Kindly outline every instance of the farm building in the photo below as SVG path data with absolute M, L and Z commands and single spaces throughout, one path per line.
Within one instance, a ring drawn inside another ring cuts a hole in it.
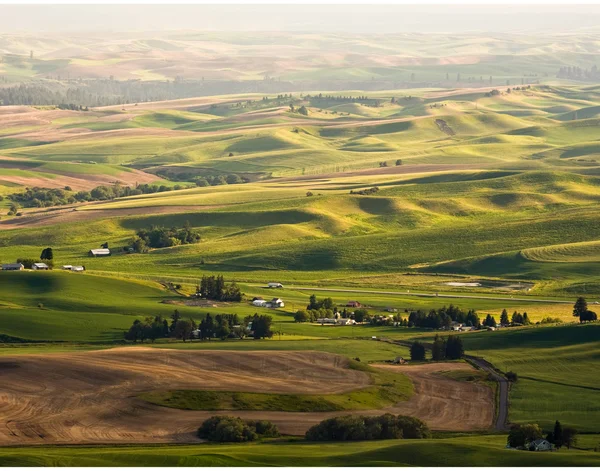
M 332 318 L 318 318 L 316 322 L 322 325 L 325 324 L 336 324 L 337 320 Z
M 259 307 L 266 307 L 267 303 L 264 299 L 260 298 L 261 299 L 254 299 L 252 302 L 253 305 Z
M 45 263 L 33 263 L 32 265 L 32 269 L 35 270 L 49 270 L 49 266 Z
M 357 301 L 348 301 L 348 304 L 347 302 L 346 307 L 350 307 L 359 308 L 361 307 L 361 304 Z
M 85 267 L 83 266 L 72 266 L 70 270 L 74 272 L 81 272 L 85 271 Z
M 342 325 L 352 325 L 356 324 L 355 320 L 354 319 L 344 318 L 340 318 L 338 319 L 337 320 L 337 324 Z
M 72 269 L 72 265 L 63 265 L 61 268 L 64 270 L 70 270 Z
M 554 446 L 548 440 L 544 439 L 538 439 L 533 441 L 526 445 L 526 448 L 530 450 L 531 451 L 552 451 Z
M 283 285 L 281 283 L 277 282 L 269 282 L 268 284 L 268 288 L 283 288 Z
M 24 269 L 24 265 L 20 263 L 14 263 L 12 264 L 3 264 L 2 266 L 2 270 L 8 270 L 12 271 L 17 270 L 22 270 Z
M 273 298 L 271 301 L 266 303 L 266 307 L 275 308 L 283 308 L 285 305 L 282 299 L 280 298 Z
M 93 257 L 106 256 L 110 256 L 111 254 L 110 250 L 106 248 L 102 248 L 98 249 L 91 249 L 88 253 L 89 256 Z

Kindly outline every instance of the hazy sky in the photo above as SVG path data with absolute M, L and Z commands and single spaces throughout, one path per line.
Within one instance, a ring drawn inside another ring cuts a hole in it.
M 485 31 L 493 32 L 530 32 L 535 31 L 568 32 L 592 28 L 600 32 L 600 5 L 434 5 L 302 5 L 139 5 L 47 5 L 0 5 L 0 33 L 83 31 L 141 31 L 190 29 L 220 31 L 296 31 L 374 33 Z

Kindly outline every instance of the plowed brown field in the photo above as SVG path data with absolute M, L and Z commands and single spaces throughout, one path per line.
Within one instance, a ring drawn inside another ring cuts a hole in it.
M 365 373 L 347 368 L 348 360 L 341 356 L 316 352 L 254 352 L 186 351 L 133 347 L 100 351 L 42 355 L 0 356 L 0 445 L 76 443 L 116 443 L 197 442 L 194 432 L 204 419 L 219 413 L 212 411 L 186 411 L 151 405 L 135 397 L 143 391 L 174 389 L 223 390 L 282 393 L 336 394 L 368 386 L 371 380 Z M 414 414 L 429 422 L 432 428 L 466 430 L 488 427 L 493 415 L 493 398 L 490 391 L 434 375 L 436 368 L 448 369 L 448 364 L 419 366 L 398 367 L 415 381 L 417 396 L 384 411 L 360 411 L 370 415 L 385 412 Z M 284 434 L 303 434 L 307 428 L 325 418 L 339 413 L 236 412 L 226 412 L 246 418 L 262 418 L 274 421 Z M 451 367 L 469 368 L 466 364 Z

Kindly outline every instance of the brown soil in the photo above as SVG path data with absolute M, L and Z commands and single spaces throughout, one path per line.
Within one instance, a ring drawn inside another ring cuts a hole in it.
M 425 421 L 432 429 L 461 431 L 489 429 L 492 425 L 494 414 L 494 395 L 492 389 L 483 383 L 458 381 L 439 374 L 443 371 L 474 370 L 471 366 L 465 363 L 433 363 L 420 365 L 377 365 L 378 368 L 401 372 L 410 377 L 415 387 L 415 395 L 407 401 L 396 405 L 392 408 L 393 413 L 418 417 Z
M 348 360 L 341 356 L 316 352 L 261 352 L 185 351 L 136 347 L 100 351 L 38 355 L 0 356 L 0 445 L 76 443 L 105 443 L 196 442 L 194 432 L 203 420 L 220 412 L 216 411 L 187 411 L 154 406 L 136 398 L 141 392 L 172 389 L 234 390 L 258 392 L 336 394 L 368 386 L 370 378 L 361 372 L 344 368 Z M 493 394 L 486 386 L 455 381 L 435 374 L 440 369 L 471 368 L 464 364 L 433 364 L 413 366 L 381 366 L 381 368 L 394 368 L 409 375 L 414 382 L 417 395 L 408 401 L 382 411 L 360 411 L 370 415 L 386 412 L 416 415 L 427 421 L 433 429 L 471 430 L 489 427 L 493 414 Z M 284 434 L 303 434 L 312 424 L 341 413 L 227 412 L 245 418 L 273 420 Z
M 153 406 L 135 397 L 142 392 L 169 389 L 202 389 L 284 393 L 339 393 L 369 385 L 369 378 L 365 373 L 344 368 L 348 360 L 341 356 L 314 352 L 253 352 L 187 351 L 134 347 L 101 351 L 43 355 L 25 355 L 0 358 L 0 426 L 0 445 L 54 443 L 195 442 L 194 432 L 201 423 L 216 412 L 186 411 Z M 269 413 L 238 414 L 240 415 L 269 418 Z
M 84 211 L 78 211 L 75 206 L 58 207 L 49 209 L 27 210 L 23 216 L 10 219 L 0 220 L 0 231 L 25 227 L 33 227 L 67 223 L 80 222 L 117 217 L 119 218 L 142 215 L 167 214 L 188 213 L 196 211 L 201 211 L 218 207 L 220 205 L 207 205 L 205 206 L 159 206 L 113 209 L 103 209 Z

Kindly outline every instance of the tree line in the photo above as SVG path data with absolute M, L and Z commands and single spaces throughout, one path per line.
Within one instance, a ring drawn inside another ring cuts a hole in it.
M 142 320 L 138 319 L 134 320 L 132 325 L 124 335 L 124 339 L 135 343 L 149 341 L 154 342 L 159 339 L 173 338 L 184 342 L 195 339 L 206 340 L 217 338 L 224 340 L 231 338 L 243 339 L 249 336 L 255 339 L 272 338 L 272 316 L 255 314 L 244 318 L 241 322 L 236 314 L 219 314 L 212 316 L 208 312 L 198 325 L 195 320 L 191 318 L 187 320 L 183 319 L 179 311 L 175 309 L 170 317 L 170 321 L 160 316 L 148 316 Z
M 450 306 L 437 309 L 432 309 L 428 312 L 421 310 L 411 311 L 408 316 L 408 327 L 415 327 L 436 329 L 449 328 L 454 321 L 475 328 L 481 328 L 481 323 L 479 317 L 475 310 L 471 309 L 467 311 L 462 310 L 462 309 L 451 304 Z
M 576 66 L 561 66 L 557 73 L 557 78 L 562 78 L 574 80 L 587 81 L 598 81 L 600 78 L 600 72 L 597 66 L 593 65 L 590 69 L 584 68 L 586 69 Z
M 134 188 L 117 184 L 110 186 L 102 185 L 95 188 L 90 191 L 80 191 L 74 192 L 68 185 L 62 189 L 54 188 L 46 188 L 38 187 L 28 188 L 23 192 L 8 195 L 8 199 L 14 203 L 18 209 L 19 205 L 23 207 L 36 207 L 40 208 L 58 206 L 83 202 L 112 200 L 116 198 L 176 190 L 183 189 L 183 185 L 175 185 L 171 187 L 164 185 L 142 184 L 136 185 Z
M 368 417 L 364 416 L 350 415 L 326 419 L 310 428 L 305 434 L 306 440 L 318 442 L 323 441 L 348 441 L 394 439 L 416 439 L 431 438 L 431 433 L 426 423 L 415 417 L 400 415 L 396 416 L 388 413 L 380 416 Z

